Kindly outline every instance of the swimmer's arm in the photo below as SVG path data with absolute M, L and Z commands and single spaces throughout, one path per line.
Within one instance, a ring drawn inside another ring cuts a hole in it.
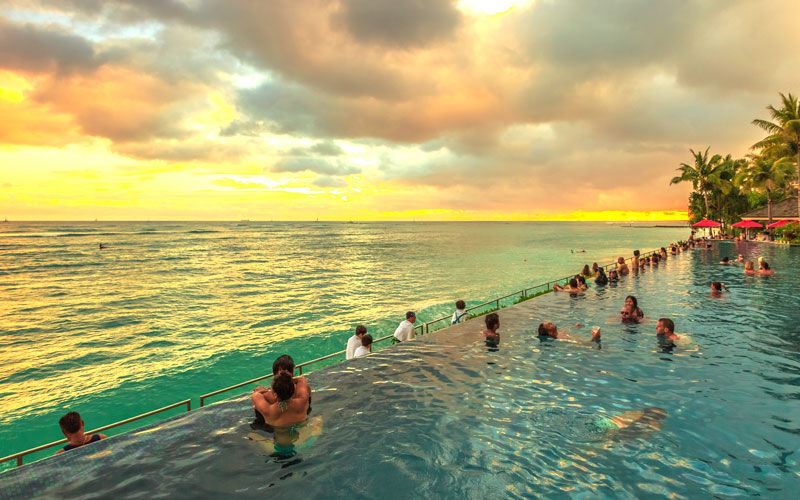
M 309 385 L 304 377 L 297 377 L 295 380 L 295 397 L 302 397 L 306 399 L 310 396 L 311 390 Z
M 267 401 L 264 393 L 258 392 L 252 392 L 251 399 L 253 403 L 254 408 L 265 417 L 267 417 L 270 411 L 271 404 Z
M 261 393 L 265 398 L 269 404 L 273 404 L 277 402 L 277 397 L 274 392 L 270 389 L 262 386 L 259 386 L 254 389 L 254 393 Z

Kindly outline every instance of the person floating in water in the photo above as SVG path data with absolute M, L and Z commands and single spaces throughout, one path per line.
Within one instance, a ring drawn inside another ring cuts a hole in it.
M 742 263 L 746 261 L 745 260 L 743 254 L 738 254 L 738 256 L 736 260 L 736 262 Z
M 725 284 L 717 281 L 711 283 L 711 297 L 717 298 L 722 297 L 723 293 L 723 289 L 729 293 L 730 291 Z
M 485 316 L 485 322 L 486 328 L 482 332 L 485 338 L 486 345 L 489 346 L 496 347 L 500 341 L 500 336 L 497 332 L 500 325 L 499 316 L 497 313 L 491 313 Z
M 66 446 L 56 452 L 58 454 L 98 441 L 108 436 L 101 434 L 86 435 L 84 431 L 84 422 L 78 412 L 69 412 L 60 419 L 59 423 L 62 432 L 69 442 Z
M 722 265 L 730 265 L 730 262 L 729 257 L 725 256 L 726 257 L 723 257 L 720 263 Z
M 771 270 L 770 266 L 765 259 L 761 258 L 759 258 L 759 274 L 764 275 L 774 275 L 774 272 L 775 271 Z
M 107 249 L 108 247 L 108 246 L 102 243 L 99 244 L 99 249 Z
M 638 411 L 627 411 L 621 414 L 610 417 L 603 417 L 594 422 L 598 430 L 607 433 L 609 437 L 616 439 L 629 439 L 660 431 L 663 427 L 662 422 L 667 415 L 666 410 L 656 407 L 646 407 Z
M 592 329 L 592 336 L 590 340 L 583 340 L 574 338 L 567 331 L 559 331 L 555 324 L 549 322 L 541 323 L 538 327 L 538 337 L 548 337 L 561 340 L 570 340 L 585 343 L 596 343 L 599 345 L 601 339 L 600 328 L 596 327 Z M 574 325 L 579 328 L 583 326 L 580 324 Z

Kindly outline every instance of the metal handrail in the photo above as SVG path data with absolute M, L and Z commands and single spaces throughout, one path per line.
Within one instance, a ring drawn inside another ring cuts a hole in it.
M 500 297 L 466 309 L 467 312 L 481 308 L 493 303 L 499 310 L 500 301 L 519 294 L 526 298 L 526 292 L 543 287 L 550 291 L 552 285 L 568 280 L 575 275 L 571 275 L 564 278 L 553 280 Z M 89 432 L 91 434 L 122 425 L 183 405 L 187 405 L 187 411 L 191 411 L 191 399 L 183 401 L 99 428 Z M 272 373 L 215 391 L 200 396 L 200 407 L 204 406 L 207 398 L 242 387 L 246 385 L 273 377 Z M 17 458 L 17 466 L 23 465 L 23 456 L 68 442 L 64 439 L 1 458 L 1 463 Z M 347 350 L 342 350 L 296 365 L 300 375 L 302 375 L 304 366 L 310 365 L 344 354 Z M 419 330 L 419 334 L 430 333 L 430 325 L 450 318 L 452 316 L 445 316 L 414 327 L 414 331 Z M 650 256 L 660 251 L 661 248 L 640 254 L 640 258 Z M 392 338 L 392 334 L 373 341 L 375 343 Z M 616 266 L 616 262 L 601 266 L 605 269 Z M 632 256 L 624 261 L 633 261 Z
M 120 421 L 92 430 L 86 433 L 90 435 L 142 419 L 180 406 L 186 405 L 187 411 L 191 411 L 191 399 L 187 399 L 161 408 Z M 15 459 L 17 460 L 17 467 L 23 465 L 23 457 L 27 455 L 63 444 L 69 442 L 66 438 L 43 445 L 20 452 L 1 458 L 0 459 L 0 464 Z

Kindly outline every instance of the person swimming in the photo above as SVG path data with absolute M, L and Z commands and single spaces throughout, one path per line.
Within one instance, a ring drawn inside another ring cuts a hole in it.
M 667 411 L 661 408 L 655 407 L 646 407 L 638 411 L 627 411 L 621 414 L 610 417 L 601 417 L 594 422 L 597 430 L 608 433 L 610 437 L 617 439 L 630 439 L 662 430 L 663 426 L 662 422 L 667 415 Z
M 724 256 L 721 261 L 720 264 L 723 265 L 730 265 L 730 261 L 728 257 L 726 256 Z
M 711 283 L 711 296 L 716 298 L 721 297 L 723 293 L 722 290 L 729 293 L 730 291 L 725 284 L 717 281 Z
M 759 262 L 760 269 L 758 270 L 759 274 L 764 275 L 774 275 L 774 271 L 772 270 L 767 262 L 767 261 L 762 258 L 761 258 Z
M 744 274 L 755 274 L 756 272 L 754 268 L 754 262 L 749 260 L 745 262 Z
M 547 337 L 562 340 L 573 340 L 588 343 L 595 342 L 599 344 L 601 339 L 600 327 L 596 327 L 592 329 L 592 335 L 590 340 L 583 340 L 574 338 L 567 331 L 559 331 L 555 324 L 550 322 L 545 322 L 539 324 L 537 331 L 539 338 Z M 578 328 L 582 326 L 581 324 L 575 324 Z
M 638 307 L 638 301 L 635 296 L 630 295 L 625 298 L 625 305 L 622 311 L 622 319 L 624 323 L 626 321 L 637 322 L 643 318 L 644 318 L 644 314 L 642 310 Z M 627 321 L 625 313 L 627 307 Z

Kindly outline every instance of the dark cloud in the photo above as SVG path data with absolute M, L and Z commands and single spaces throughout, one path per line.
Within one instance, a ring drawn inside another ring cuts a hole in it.
M 346 187 L 348 186 L 347 182 L 343 179 L 336 177 L 324 175 L 319 175 L 312 183 L 313 185 L 321 187 L 340 188 Z
M 361 169 L 341 161 L 304 157 L 298 158 L 285 158 L 278 161 L 271 170 L 275 172 L 294 172 L 309 171 L 326 175 L 338 175 L 340 176 L 360 173 Z
M 80 36 L 65 32 L 54 26 L 46 28 L 31 24 L 17 24 L 0 17 L 0 67 L 13 70 L 61 73 L 92 70 L 101 63 L 97 60 L 93 45 Z
M 407 48 L 424 46 L 436 41 L 449 38 L 462 20 L 453 0 L 342 0 L 342 10 L 336 17 L 349 31 L 355 38 L 364 43 L 376 43 L 390 47 Z

